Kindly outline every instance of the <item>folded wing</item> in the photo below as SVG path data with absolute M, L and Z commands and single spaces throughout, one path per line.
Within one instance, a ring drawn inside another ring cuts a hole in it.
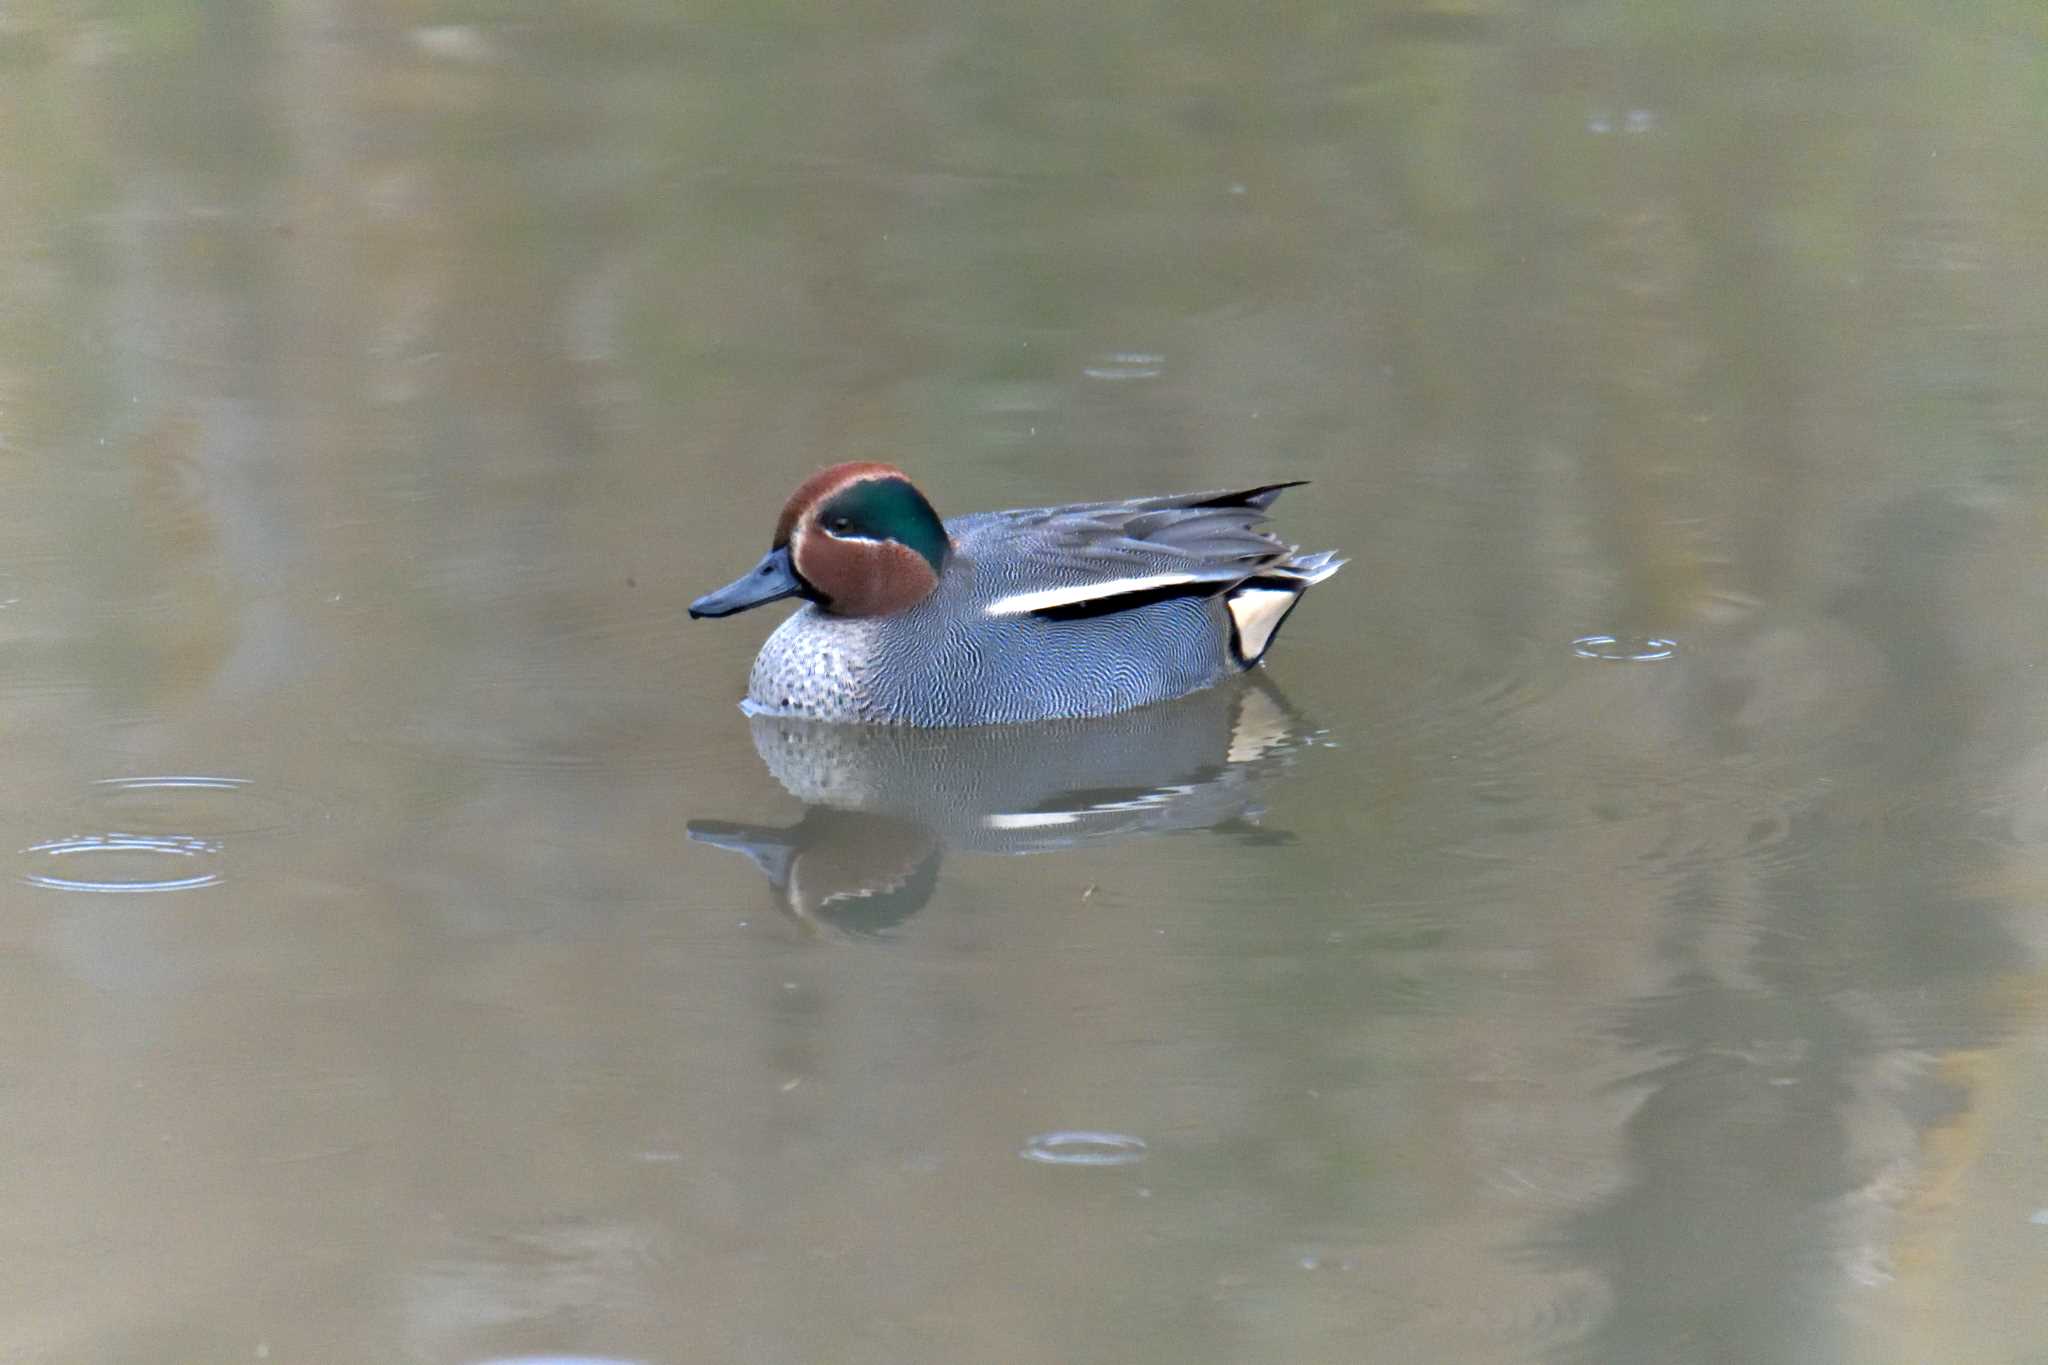
M 1255 662 L 1281 620 L 1306 587 L 1327 577 L 1343 564 L 1330 551 L 1306 556 L 1260 527 L 1273 500 L 1296 481 L 1236 491 L 1216 491 L 1010 513 L 1008 531 L 1024 552 L 1006 557 L 1004 584 L 983 608 L 990 615 L 1027 615 L 1056 620 L 1106 615 L 1177 597 L 1230 595 L 1242 661 Z

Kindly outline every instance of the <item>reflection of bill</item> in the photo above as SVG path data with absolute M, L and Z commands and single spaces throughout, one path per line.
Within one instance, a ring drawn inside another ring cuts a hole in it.
M 1178 831 L 1225 830 L 1260 839 L 1279 838 L 1258 826 L 1263 784 L 1319 738 L 1262 676 L 1175 702 L 1098 720 L 945 731 L 849 726 L 764 715 L 751 721 L 757 751 L 775 778 L 807 807 L 802 820 L 786 829 L 697 819 L 687 826 L 691 839 L 747 855 L 766 876 L 782 908 L 798 920 L 863 935 L 884 932 L 919 910 L 931 896 L 943 850 L 1013 854 L 1050 852 Z
M 910 820 L 812 805 L 796 825 L 783 829 L 695 819 L 687 826 L 690 839 L 743 854 L 754 862 L 773 887 L 781 908 L 806 927 L 823 924 L 857 936 L 873 936 L 889 930 L 925 906 L 935 885 L 942 846 L 929 829 Z

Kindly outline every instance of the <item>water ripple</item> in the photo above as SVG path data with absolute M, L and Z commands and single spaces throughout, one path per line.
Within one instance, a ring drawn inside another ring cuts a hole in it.
M 1677 652 L 1677 642 L 1667 638 L 1651 636 L 1618 636 L 1606 634 L 1591 634 L 1576 638 L 1571 643 L 1572 653 L 1582 658 L 1614 662 L 1654 662 L 1674 658 Z
M 1124 381 L 1155 378 L 1164 372 L 1164 355 L 1146 352 L 1129 351 L 1109 354 L 1084 367 L 1082 373 L 1088 378 L 1104 381 Z
M 160 774 L 103 778 L 90 783 L 83 807 L 88 823 L 116 828 L 170 831 L 209 837 L 274 833 L 304 824 L 312 814 L 300 804 L 249 778 L 199 774 Z
M 1019 1153 L 1024 1159 L 1043 1164 L 1084 1167 L 1110 1167 L 1131 1165 L 1143 1160 L 1147 1154 L 1147 1145 L 1137 1137 L 1111 1132 L 1083 1130 L 1059 1130 L 1033 1135 Z
M 118 866 L 140 863 L 142 875 L 77 876 L 31 871 L 22 876 L 28 884 L 55 890 L 107 893 L 141 893 L 186 890 L 215 885 L 221 880 L 219 872 L 199 863 L 200 870 L 180 876 L 164 875 L 173 865 L 168 860 L 211 860 L 219 856 L 222 846 L 216 841 L 188 835 L 147 835 L 112 832 L 80 835 L 40 842 L 23 850 L 24 854 L 50 859 L 83 858 L 89 866 L 103 864 Z M 152 869 L 161 866 L 162 871 L 152 875 Z

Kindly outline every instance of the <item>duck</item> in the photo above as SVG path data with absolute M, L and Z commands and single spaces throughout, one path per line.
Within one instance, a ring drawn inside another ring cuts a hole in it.
M 769 552 L 740 578 L 690 604 L 692 619 L 721 618 L 793 597 L 805 604 L 773 630 L 756 657 L 742 708 L 746 713 L 863 724 L 961 727 L 1103 717 L 1196 692 L 1259 666 L 1302 596 L 1345 564 L 1335 550 L 1304 554 L 1259 527 L 1279 493 L 1305 482 L 978 513 L 943 520 L 903 470 L 876 460 L 834 464 L 806 478 L 782 506 Z

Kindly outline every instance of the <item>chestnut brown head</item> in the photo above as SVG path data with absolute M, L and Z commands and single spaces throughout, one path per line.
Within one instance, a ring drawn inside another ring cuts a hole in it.
M 783 507 L 771 549 L 756 567 L 730 585 L 695 601 L 689 610 L 693 617 L 725 616 L 789 596 L 807 597 L 829 614 L 852 617 L 885 615 L 904 610 L 923 600 L 936 587 L 952 548 L 944 527 L 927 500 L 898 468 L 874 462 L 849 462 L 826 468 L 803 482 Z

